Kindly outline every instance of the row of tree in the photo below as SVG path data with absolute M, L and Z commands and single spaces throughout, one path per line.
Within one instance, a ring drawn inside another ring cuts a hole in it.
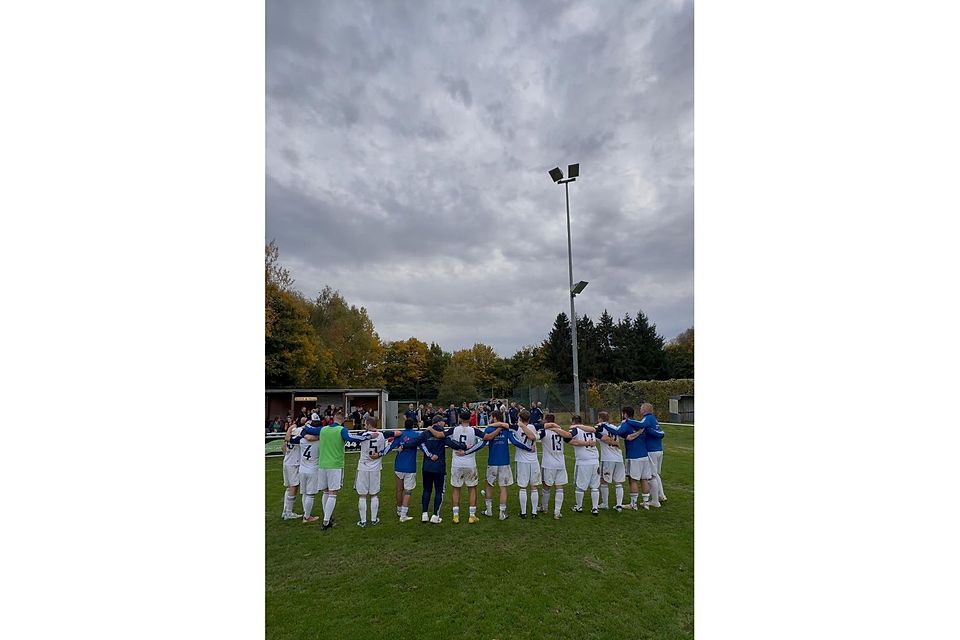
M 339 293 L 326 286 L 312 301 L 295 289 L 289 272 L 279 264 L 279 250 L 273 242 L 266 246 L 265 321 L 266 387 L 323 387 L 386 388 L 395 399 L 431 399 L 446 403 L 487 396 L 506 397 L 517 387 L 572 382 L 572 341 L 569 317 L 559 314 L 547 339 L 540 346 L 526 346 L 507 358 L 501 357 L 489 346 L 478 342 L 471 348 L 447 353 L 435 342 L 428 344 L 414 337 L 401 341 L 381 341 L 364 307 L 350 306 Z M 578 361 L 580 381 L 609 382 L 693 377 L 693 327 L 667 345 L 642 311 L 615 321 L 605 310 L 596 324 L 587 316 L 577 317 Z

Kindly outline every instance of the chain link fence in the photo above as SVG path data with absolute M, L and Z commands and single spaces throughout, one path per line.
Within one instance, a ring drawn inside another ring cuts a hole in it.
M 529 409 L 534 402 L 540 402 L 545 413 L 556 413 L 559 421 L 564 422 L 559 416 L 563 415 L 567 416 L 567 420 L 575 413 L 574 384 L 554 384 L 518 387 L 514 389 L 509 399 Z M 591 409 L 587 391 L 587 385 L 581 384 L 580 389 L 580 413 L 584 420 L 594 420 L 596 412 Z

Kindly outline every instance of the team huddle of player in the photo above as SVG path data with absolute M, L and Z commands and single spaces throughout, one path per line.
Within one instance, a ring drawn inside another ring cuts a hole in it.
M 552 487 L 555 519 L 560 519 L 568 477 L 564 456 L 565 445 L 575 447 L 575 512 L 582 512 L 585 493 L 590 492 L 592 515 L 609 508 L 609 485 L 615 485 L 614 511 L 659 508 L 666 499 L 660 476 L 663 454 L 663 435 L 649 402 L 640 406 L 640 420 L 635 419 L 633 407 L 622 407 L 620 426 L 610 425 L 608 412 L 599 412 L 597 425 L 584 425 L 576 414 L 568 431 L 556 423 L 553 413 L 542 414 L 541 420 L 532 420 L 529 410 L 518 411 L 515 424 L 504 423 L 501 411 L 493 410 L 489 424 L 482 429 L 470 425 L 471 412 L 463 408 L 456 414 L 459 424 L 450 425 L 442 415 L 435 415 L 429 427 L 419 432 L 416 419 L 406 418 L 403 431 L 378 431 L 376 418 L 365 418 L 363 434 L 354 437 L 343 425 L 343 412 L 335 413 L 332 424 L 322 426 L 316 421 L 286 428 L 283 471 L 285 488 L 282 518 L 314 522 L 321 518 L 312 514 L 316 494 L 322 492 L 322 530 L 334 526 L 333 514 L 343 478 L 345 440 L 359 443 L 360 452 L 355 483 L 361 527 L 379 525 L 379 498 L 383 457 L 395 450 L 396 513 L 401 523 L 413 520 L 408 514 L 417 475 L 417 451 L 422 454 L 421 476 L 423 483 L 421 522 L 440 523 L 446 471 L 446 448 L 454 450 L 450 470 L 453 524 L 459 524 L 461 488 L 468 487 L 470 524 L 477 523 L 477 489 L 480 479 L 475 454 L 484 447 L 489 448 L 485 478 L 485 516 L 493 516 L 494 485 L 499 488 L 499 520 L 507 519 L 508 487 L 515 483 L 510 461 L 510 446 L 516 448 L 516 482 L 519 488 L 520 518 L 530 517 L 536 519 L 539 513 L 548 513 Z M 623 505 L 624 484 L 629 478 L 630 502 Z M 297 492 L 301 495 L 303 514 L 294 513 Z M 537 455 L 537 442 L 543 441 L 542 464 Z

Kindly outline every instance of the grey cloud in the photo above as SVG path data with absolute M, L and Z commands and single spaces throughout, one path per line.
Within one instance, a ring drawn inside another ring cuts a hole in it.
M 564 190 L 550 182 L 546 170 L 580 161 L 582 178 L 570 186 L 575 278 L 591 281 L 577 309 L 596 318 L 605 306 L 616 318 L 642 308 L 668 339 L 693 324 L 693 3 L 612 2 L 463 5 L 458 3 L 282 2 L 267 4 L 267 239 L 277 238 L 282 258 L 307 296 L 328 284 L 341 290 L 351 303 L 366 306 L 383 339 L 437 339 L 447 350 L 485 341 L 505 355 L 544 337 L 558 311 L 568 312 Z

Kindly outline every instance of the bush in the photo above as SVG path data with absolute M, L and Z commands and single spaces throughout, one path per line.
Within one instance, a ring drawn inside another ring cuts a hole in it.
M 679 395 L 694 395 L 694 379 L 674 379 L 672 380 L 651 380 L 615 383 L 595 383 L 588 386 L 589 407 L 610 411 L 612 420 L 616 421 L 619 417 L 619 409 L 623 406 L 632 406 L 637 410 L 642 402 L 650 402 L 653 406 L 658 421 L 669 422 L 669 397 Z

